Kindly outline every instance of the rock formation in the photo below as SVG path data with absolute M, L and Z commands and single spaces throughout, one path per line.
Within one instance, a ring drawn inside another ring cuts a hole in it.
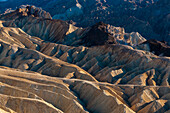
M 40 7 L 41 7 L 50 13 L 54 19 L 59 19 L 68 21 L 73 23 L 77 26 L 82 27 L 86 27 L 91 26 L 101 21 L 105 23 L 110 24 L 116 26 L 120 26 L 125 28 L 127 32 L 138 32 L 147 39 L 156 39 L 162 41 L 167 41 L 170 45 L 169 31 L 170 23 L 169 18 L 170 20 L 170 7 L 169 9 L 170 1 L 168 0 L 113 0 L 115 1 L 109 0 L 68 0 L 70 1 L 64 0 L 40 0 L 42 1 L 37 0 L 31 1 L 33 0 L 10 0 L 7 2 L 0 3 L 0 10 L 4 11 L 7 8 L 12 8 L 13 10 L 17 7 L 18 7 L 23 4 L 27 4 L 34 5 Z
M 138 45 L 137 48 L 139 49 L 148 50 L 152 52 L 157 55 L 165 56 L 169 56 L 170 58 L 170 46 L 168 46 L 167 42 L 164 42 L 163 40 L 163 42 L 152 39 L 153 40 L 149 40 Z M 148 49 L 144 47 L 150 47 Z
M 0 16 L 0 112 L 19 113 L 74 113 L 86 113 L 90 112 L 105 113 L 132 113 L 136 112 L 143 113 L 152 113 L 156 112 L 160 113 L 164 112 L 168 113 L 170 106 L 170 86 L 170 66 L 169 47 L 166 43 L 154 40 L 147 40 L 137 32 L 126 33 L 124 28 L 112 26 L 111 25 L 100 22 L 86 28 L 76 27 L 64 21 L 50 19 L 47 12 L 43 11 L 35 14 L 37 8 L 29 6 L 18 9 L 18 10 L 4 14 Z

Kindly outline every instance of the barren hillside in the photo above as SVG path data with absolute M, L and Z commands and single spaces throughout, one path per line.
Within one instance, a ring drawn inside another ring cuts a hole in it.
M 33 6 L 27 6 L 8 13 L 0 14 L 0 113 L 48 113 L 86 113 L 90 112 L 99 113 L 162 113 L 169 113 L 170 103 L 170 48 L 166 42 L 162 42 L 155 40 L 148 40 L 137 32 L 133 32 L 127 33 L 125 28 L 117 27 L 100 22 L 85 28 L 77 27 L 65 21 L 52 19 L 49 13 Z

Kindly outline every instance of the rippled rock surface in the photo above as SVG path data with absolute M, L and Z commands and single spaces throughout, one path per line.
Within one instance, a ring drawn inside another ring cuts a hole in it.
M 161 113 L 163 112 L 168 113 L 170 106 L 170 86 L 170 66 L 169 47 L 166 43 L 155 40 L 148 40 L 143 37 L 137 32 L 126 33 L 124 28 L 114 26 L 100 22 L 86 28 L 77 27 L 64 21 L 51 19 L 47 12 L 40 10 L 35 14 L 37 12 L 37 8 L 28 6 L 5 14 L 0 15 L 0 112 L 5 113 L 63 113 L 86 113 L 90 112 L 105 113 L 133 113 L 137 112 L 142 113 L 152 113 L 156 112 Z

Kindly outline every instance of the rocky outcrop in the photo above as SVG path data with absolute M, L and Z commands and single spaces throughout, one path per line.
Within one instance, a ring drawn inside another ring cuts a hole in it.
M 114 37 L 106 31 L 109 29 L 105 28 L 108 26 L 106 24 L 102 23 L 97 23 L 96 25 L 92 26 L 88 32 L 83 37 L 81 42 L 86 44 L 86 46 L 92 46 L 103 45 L 107 43 L 113 44 L 117 44 L 117 43 Z
M 152 39 L 153 40 L 147 40 L 147 41 L 142 43 L 137 46 L 138 49 L 140 49 L 144 50 L 149 51 L 159 56 L 166 56 L 170 57 L 170 46 L 168 46 L 167 42 L 163 42 Z M 149 48 L 146 48 L 147 47 Z

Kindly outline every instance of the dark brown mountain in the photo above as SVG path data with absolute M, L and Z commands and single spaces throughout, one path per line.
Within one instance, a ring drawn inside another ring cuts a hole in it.
M 148 44 L 150 48 L 150 51 L 157 55 L 168 56 L 170 57 L 170 46 L 167 45 L 167 42 L 162 42 L 152 39 L 153 40 L 149 40 L 141 44 Z

